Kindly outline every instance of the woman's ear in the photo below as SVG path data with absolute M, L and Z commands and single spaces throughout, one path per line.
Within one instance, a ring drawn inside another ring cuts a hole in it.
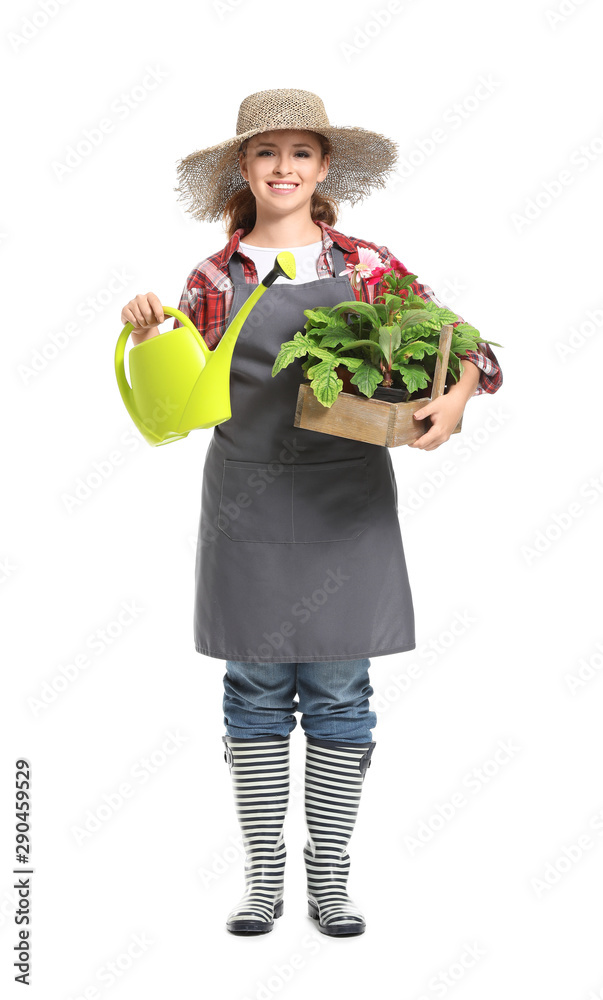
M 243 153 L 239 153 L 239 168 L 242 175 L 244 179 L 248 181 L 246 161 L 246 157 Z
M 326 154 L 323 159 L 321 167 L 319 174 L 318 180 L 321 181 L 325 179 L 327 175 L 330 162 L 330 155 Z

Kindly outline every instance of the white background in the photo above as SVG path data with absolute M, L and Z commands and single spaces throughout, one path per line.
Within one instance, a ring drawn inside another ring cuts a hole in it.
M 384 3 L 206 3 L 80 2 L 29 1 L 3 7 L 4 110 L 0 257 L 3 277 L 1 610 L 3 675 L 0 975 L 4 993 L 23 995 L 14 982 L 14 760 L 26 756 L 32 764 L 32 983 L 28 995 L 42 999 L 217 996 L 234 1000 L 320 996 L 507 1000 L 511 996 L 572 1000 L 603 997 L 601 948 L 603 639 L 600 575 L 603 463 L 600 449 L 602 132 L 601 9 L 593 2 L 487 4 L 472 0 Z M 224 918 L 243 892 L 243 865 L 228 769 L 223 757 L 222 661 L 195 653 L 192 634 L 194 563 L 203 461 L 212 432 L 198 431 L 168 447 L 150 448 L 135 430 L 117 390 L 112 362 L 124 304 L 141 291 L 176 307 L 189 270 L 227 242 L 221 224 L 200 224 L 182 212 L 175 193 L 177 159 L 234 135 L 239 104 L 250 92 L 296 86 L 320 94 L 332 124 L 368 127 L 394 138 L 410 167 L 359 206 L 342 206 L 337 229 L 385 245 L 495 347 L 505 378 L 501 390 L 467 402 L 462 432 L 434 451 L 391 449 L 399 491 L 400 517 L 415 605 L 417 649 L 371 661 L 377 742 L 350 848 L 350 893 L 368 920 L 364 936 L 337 940 L 318 933 L 307 914 L 303 862 L 303 734 L 299 723 L 292 737 L 293 790 L 285 827 L 288 852 L 284 912 L 271 934 L 247 939 L 227 933 Z M 108 116 L 115 127 L 78 165 L 59 176 L 69 151 Z M 133 793 L 114 811 L 100 808 L 127 781 Z M 154 753 L 159 764 L 144 782 L 131 770 Z M 94 653 L 88 643 L 99 629 L 120 634 Z M 124 603 L 140 609 L 128 626 L 114 626 Z M 80 841 L 76 835 L 99 809 L 107 817 Z M 183 739 L 173 754 L 157 753 L 171 731 Z M 127 115 L 115 111 L 121 94 L 134 95 Z M 88 667 L 67 670 L 87 651 Z M 444 142 L 428 144 L 435 129 L 443 129 Z M 453 815 L 437 819 L 454 796 Z

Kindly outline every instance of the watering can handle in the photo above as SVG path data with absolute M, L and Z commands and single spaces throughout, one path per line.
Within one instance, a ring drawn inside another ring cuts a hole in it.
M 115 353 L 115 372 L 122 393 L 132 391 L 125 374 L 124 360 L 126 343 L 133 329 L 133 324 L 128 322 L 124 327 L 117 342 Z M 164 316 L 172 316 L 178 319 L 195 337 L 207 361 L 211 356 L 211 352 L 195 326 L 183 312 L 173 307 L 163 306 Z

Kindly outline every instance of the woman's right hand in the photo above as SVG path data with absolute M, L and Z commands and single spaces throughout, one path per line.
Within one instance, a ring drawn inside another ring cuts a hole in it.
M 131 338 L 134 346 L 155 336 L 159 335 L 158 326 L 166 319 L 158 296 L 152 293 L 138 295 L 128 302 L 126 306 L 122 309 L 121 320 L 124 326 L 128 323 L 132 324 Z

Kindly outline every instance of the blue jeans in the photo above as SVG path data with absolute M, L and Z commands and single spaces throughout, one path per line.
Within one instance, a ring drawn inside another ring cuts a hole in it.
M 301 725 L 307 735 L 327 740 L 364 744 L 372 741 L 371 729 L 377 722 L 376 713 L 369 710 L 369 698 L 374 692 L 369 680 L 369 658 L 359 660 L 293 663 L 226 661 L 223 704 L 226 735 L 243 738 L 271 735 L 287 736 L 298 725 L 294 713 L 300 711 Z M 299 702 L 295 701 L 295 693 L 299 693 Z

